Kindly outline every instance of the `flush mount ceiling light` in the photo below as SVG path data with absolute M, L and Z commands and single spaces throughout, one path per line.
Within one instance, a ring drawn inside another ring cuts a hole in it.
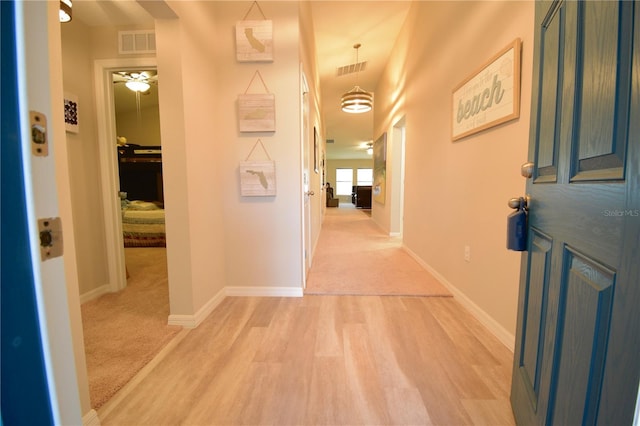
M 344 94 L 341 99 L 341 105 L 342 111 L 349 113 L 362 113 L 370 111 L 373 105 L 373 94 L 361 88 L 357 84 L 357 79 L 360 71 L 356 75 L 356 84 L 354 88 Z M 358 43 L 353 46 L 356 51 L 356 63 L 358 63 L 358 50 L 362 45 Z
M 70 22 L 72 19 L 72 0 L 60 0 L 59 9 L 59 21 L 62 23 Z

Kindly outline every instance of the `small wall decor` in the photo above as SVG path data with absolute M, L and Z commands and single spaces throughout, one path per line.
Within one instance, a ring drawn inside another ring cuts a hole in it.
M 69 93 L 64 93 L 64 105 L 65 127 L 65 131 L 72 133 L 79 133 L 78 101 L 78 97 L 76 95 Z
M 245 160 L 240 162 L 239 170 L 240 174 L 240 180 L 241 196 L 276 196 L 276 186 L 275 163 L 270 157 L 262 141 L 258 139 Z M 268 159 L 260 161 L 250 160 L 252 154 L 258 144 L 261 145 Z
M 271 20 L 267 20 L 258 3 L 254 1 L 242 21 L 236 22 L 236 57 L 239 62 L 268 62 L 273 61 L 273 24 Z M 264 20 L 245 20 L 254 6 L 257 6 Z
M 316 127 L 314 125 L 314 169 L 315 173 L 319 173 L 319 146 L 320 144 L 318 132 Z
M 275 95 L 270 93 L 259 71 L 256 71 L 244 94 L 238 95 L 238 114 L 239 128 L 240 132 L 273 132 L 276 130 L 275 125 Z M 252 83 L 256 75 L 258 75 L 267 93 L 263 94 L 248 94 L 247 92 Z
M 517 38 L 491 58 L 475 72 L 453 90 L 452 115 L 452 140 L 454 141 L 519 117 L 520 89 L 521 40 Z
M 373 162 L 374 166 L 373 171 L 373 179 L 372 192 L 373 200 L 384 205 L 386 196 L 386 148 L 387 142 L 386 137 L 387 135 L 385 131 L 374 143 L 373 148 Z

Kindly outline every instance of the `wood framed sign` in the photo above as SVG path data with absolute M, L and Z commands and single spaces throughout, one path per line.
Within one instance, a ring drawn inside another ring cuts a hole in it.
M 452 140 L 455 141 L 465 137 L 519 117 L 520 107 L 520 75 L 521 53 L 521 40 L 517 38 L 491 58 L 475 72 L 453 90 L 452 103 Z
M 247 160 L 240 163 L 240 184 L 242 196 L 276 196 L 276 190 L 275 161 L 270 160 L 258 161 Z
M 239 128 L 240 132 L 275 132 L 275 94 L 267 93 L 265 94 L 242 94 L 238 96 L 238 110 Z
M 236 24 L 236 53 L 237 61 L 242 62 L 269 62 L 273 61 L 273 24 L 271 20 L 254 20 L 250 21 L 238 21 Z

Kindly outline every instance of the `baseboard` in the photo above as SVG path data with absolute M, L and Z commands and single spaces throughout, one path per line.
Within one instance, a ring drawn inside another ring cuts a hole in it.
M 241 296 L 245 297 L 249 296 L 258 297 L 303 297 L 303 289 L 295 287 L 226 287 L 220 291 L 193 315 L 169 315 L 168 321 L 168 325 L 174 325 L 181 326 L 185 328 L 196 328 L 222 301 L 227 296 Z
M 82 422 L 83 426 L 101 426 L 101 423 L 97 413 L 96 410 L 92 409 L 82 417 Z
M 303 297 L 303 289 L 300 287 L 226 287 L 226 296 L 242 296 L 265 297 Z
M 415 260 L 430 273 L 453 294 L 455 299 L 459 302 L 480 322 L 502 343 L 511 351 L 514 352 L 515 342 L 515 336 L 509 332 L 492 317 L 475 303 L 467 296 L 422 259 L 415 253 L 403 245 L 403 249 Z
M 222 289 L 193 315 L 169 315 L 168 321 L 168 325 L 176 325 L 188 328 L 196 328 L 225 298 L 225 289 Z
M 389 236 L 392 237 L 400 237 L 401 235 L 401 233 L 399 232 L 389 232 Z
M 104 294 L 111 292 L 111 286 L 108 284 L 106 284 L 80 295 L 80 304 L 82 304 L 94 299 L 95 299 Z

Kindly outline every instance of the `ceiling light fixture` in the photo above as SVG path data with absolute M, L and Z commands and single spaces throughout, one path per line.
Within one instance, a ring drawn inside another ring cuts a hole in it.
M 59 21 L 62 23 L 70 22 L 72 19 L 72 0 L 60 0 L 59 9 Z
M 370 111 L 373 105 L 373 94 L 364 90 L 357 85 L 357 79 L 359 75 L 359 70 L 356 74 L 356 84 L 354 88 L 344 94 L 341 99 L 341 105 L 342 111 L 349 113 L 362 113 Z M 358 62 L 358 50 L 362 44 L 358 43 L 353 46 L 356 51 L 356 65 Z
M 140 75 L 132 74 L 133 79 L 130 80 L 125 83 L 126 87 L 135 92 L 145 92 L 150 89 L 150 84 L 146 81 L 140 78 Z
M 367 144 L 367 146 L 368 146 L 366 150 L 366 151 L 368 155 L 373 155 L 373 147 L 372 143 Z

